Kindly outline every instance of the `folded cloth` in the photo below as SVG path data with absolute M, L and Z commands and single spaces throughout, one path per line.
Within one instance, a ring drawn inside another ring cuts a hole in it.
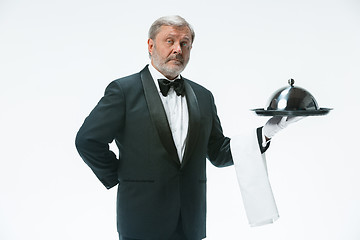
M 252 130 L 254 131 L 231 137 L 231 149 L 235 168 L 244 206 L 250 226 L 259 226 L 271 223 L 277 220 L 279 216 L 275 201 L 270 184 L 268 176 L 265 154 L 261 154 L 257 138 L 256 130 Z

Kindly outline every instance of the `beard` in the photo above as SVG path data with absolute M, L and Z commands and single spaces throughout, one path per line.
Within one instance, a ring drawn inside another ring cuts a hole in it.
M 178 54 L 176 55 L 172 55 L 164 59 L 158 54 L 155 45 L 151 57 L 152 61 L 157 70 L 170 79 L 172 79 L 178 76 L 185 68 L 189 60 L 189 59 L 185 60 L 182 55 Z M 176 61 L 176 65 L 168 65 L 169 61 Z

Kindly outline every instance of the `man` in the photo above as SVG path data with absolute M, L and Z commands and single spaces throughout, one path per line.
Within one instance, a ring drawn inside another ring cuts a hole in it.
M 80 155 L 93 171 L 100 181 L 109 189 L 118 184 L 117 207 L 117 224 L 120 239 L 163 240 L 173 240 L 178 239 L 199 240 L 206 237 L 206 157 L 216 166 L 221 167 L 232 165 L 233 161 L 230 149 L 230 139 L 224 136 L 216 110 L 213 97 L 210 91 L 180 75 L 188 63 L 195 34 L 191 26 L 180 16 L 161 17 L 153 23 L 149 31 L 148 47 L 151 63 L 138 73 L 113 81 L 106 89 L 105 94 L 84 122 L 77 135 L 76 145 Z M 119 149 L 119 160 L 109 149 L 109 145 L 114 139 Z M 270 130 L 278 129 L 277 124 L 272 124 Z M 258 129 L 259 139 L 261 144 L 261 129 Z M 262 151 L 266 149 L 260 144 Z

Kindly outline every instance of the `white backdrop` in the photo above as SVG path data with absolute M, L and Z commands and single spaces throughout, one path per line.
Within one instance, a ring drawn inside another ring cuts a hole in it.
M 183 75 L 205 86 L 214 93 L 225 134 L 231 136 L 242 129 L 260 127 L 268 118 L 257 116 L 248 109 L 264 107 L 271 94 L 279 88 L 287 85 L 287 79 L 294 78 L 297 86 L 303 87 L 313 94 L 321 107 L 335 108 L 329 115 L 304 119 L 277 135 L 267 153 L 270 177 L 281 218 L 273 224 L 253 229 L 248 226 L 233 166 L 221 169 L 208 165 L 208 240 L 229 239 L 250 239 L 301 240 L 305 239 L 360 240 L 360 174 L 358 109 L 360 105 L 358 94 L 360 86 L 360 2 L 356 0 L 273 0 L 174 1 L 154 0 L 150 1 L 118 0 L 97 1 L 93 0 L 32 0 L 0 0 L 0 162 L 0 240 L 22 239 L 53 240 L 104 239 L 117 240 L 115 210 L 116 188 L 107 191 L 78 156 L 74 144 L 75 135 L 85 118 L 101 97 L 107 84 L 113 80 L 139 71 L 149 62 L 147 51 L 147 31 L 153 21 L 162 15 L 181 14 L 195 27 L 196 35 L 190 62 Z

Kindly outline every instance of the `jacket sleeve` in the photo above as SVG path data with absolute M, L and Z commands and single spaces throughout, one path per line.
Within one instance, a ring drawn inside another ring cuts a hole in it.
M 214 101 L 213 95 L 210 93 L 211 98 L 212 116 L 212 126 L 208 144 L 207 156 L 210 161 L 214 165 L 218 167 L 224 167 L 229 166 L 233 164 L 232 156 L 230 146 L 230 138 L 224 136 L 221 125 L 220 120 L 217 114 L 217 110 Z
M 109 145 L 120 132 L 123 126 L 125 111 L 125 100 L 123 92 L 119 84 L 114 80 L 106 89 L 104 95 L 96 106 L 85 120 L 77 134 L 75 142 L 77 150 L 84 161 L 92 170 L 105 187 L 108 189 L 118 184 L 117 170 L 119 161 L 114 153 L 109 150 Z

